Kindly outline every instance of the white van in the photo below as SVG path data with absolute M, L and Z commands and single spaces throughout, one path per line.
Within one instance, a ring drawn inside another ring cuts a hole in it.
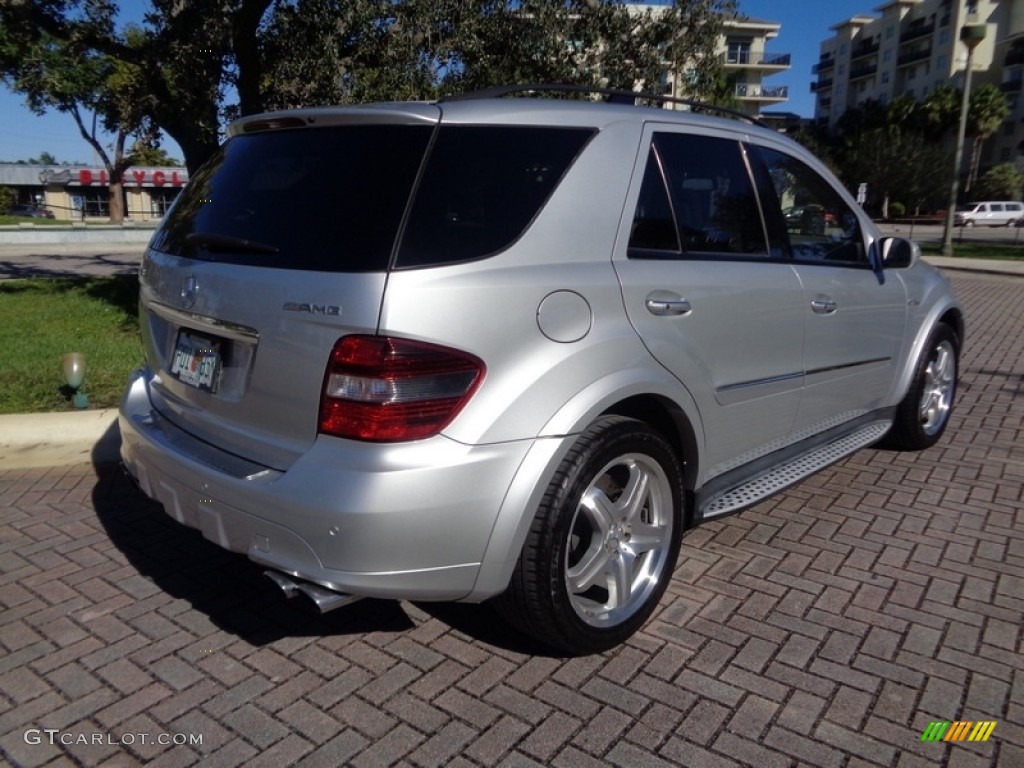
M 1012 201 L 996 201 L 994 202 L 972 202 L 959 206 L 955 212 L 954 225 L 959 226 L 972 227 L 976 225 L 997 226 L 1010 226 L 1024 219 L 1024 203 Z

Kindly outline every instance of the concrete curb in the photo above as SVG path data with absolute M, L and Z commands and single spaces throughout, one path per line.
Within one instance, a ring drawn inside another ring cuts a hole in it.
M 119 461 L 120 435 L 116 424 L 117 408 L 90 411 L 4 415 L 0 416 L 0 470 L 58 466 L 86 463 L 98 464 Z
M 985 259 L 970 259 L 927 255 L 922 257 L 924 261 L 940 269 L 958 271 L 1018 277 L 1024 277 L 1024 261 Z
M 117 246 L 122 248 L 132 246 L 137 248 L 144 247 L 152 237 L 155 230 L 154 226 L 109 226 L 95 225 L 88 228 L 71 226 L 5 227 L 0 230 L 0 244 L 10 247 L 34 247 L 55 245 L 77 247 Z

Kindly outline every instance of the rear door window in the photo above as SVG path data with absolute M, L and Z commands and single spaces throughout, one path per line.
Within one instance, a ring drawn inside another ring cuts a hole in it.
M 441 126 L 417 191 L 396 261 L 396 268 L 420 267 L 467 261 L 486 257 L 507 248 L 523 233 L 542 207 L 594 131 L 588 128 L 565 128 L 526 126 Z
M 629 245 L 631 258 L 663 258 L 714 255 L 725 257 L 768 258 L 765 231 L 742 144 L 733 140 L 687 134 L 657 133 L 652 142 L 634 218 Z
M 363 125 L 309 129 L 267 131 L 235 136 L 190 180 L 150 245 L 159 250 L 196 259 L 289 269 L 358 272 L 386 270 L 397 239 L 399 226 L 433 129 L 427 125 Z

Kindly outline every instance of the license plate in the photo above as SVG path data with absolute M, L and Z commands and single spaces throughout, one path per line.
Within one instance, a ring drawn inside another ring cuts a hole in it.
M 194 387 L 212 392 L 216 391 L 221 364 L 220 343 L 182 330 L 178 337 L 171 368 L 171 373 L 184 383 Z

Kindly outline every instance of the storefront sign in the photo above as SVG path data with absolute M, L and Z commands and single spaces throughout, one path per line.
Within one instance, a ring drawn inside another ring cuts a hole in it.
M 183 169 L 130 168 L 123 173 L 122 180 L 126 186 L 134 185 L 140 187 L 161 187 L 165 186 L 182 187 L 187 181 L 187 172 Z M 77 171 L 77 185 L 86 186 L 109 186 L 108 172 L 104 169 L 88 169 L 84 168 Z

